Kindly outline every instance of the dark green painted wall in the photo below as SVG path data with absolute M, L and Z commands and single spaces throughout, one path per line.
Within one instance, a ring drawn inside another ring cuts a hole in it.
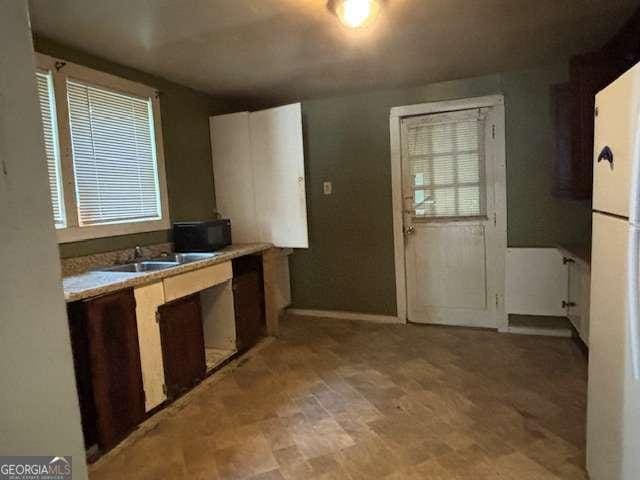
M 561 242 L 584 241 L 589 235 L 589 206 L 551 198 L 551 118 L 549 85 L 567 80 L 567 65 L 556 66 L 528 71 L 493 75 L 414 88 L 303 102 L 310 249 L 296 251 L 291 258 L 293 306 L 297 308 L 350 311 L 392 315 L 396 313 L 392 223 L 389 124 L 389 112 L 392 107 L 425 102 L 504 93 L 506 106 L 508 226 L 508 239 L 511 246 L 546 246 Z M 322 195 L 322 184 L 326 179 L 333 182 L 333 196 Z
M 241 110 L 245 108 L 241 101 L 218 99 L 155 76 L 108 61 L 62 45 L 36 35 L 34 45 L 36 51 L 152 86 L 161 91 L 161 110 L 165 160 L 168 188 L 170 215 L 172 221 L 180 221 L 215 218 L 215 205 L 208 119 L 212 115 Z M 161 231 L 128 236 L 115 237 L 72 243 L 60 244 L 60 253 L 63 258 L 168 241 L 169 235 L 168 231 Z

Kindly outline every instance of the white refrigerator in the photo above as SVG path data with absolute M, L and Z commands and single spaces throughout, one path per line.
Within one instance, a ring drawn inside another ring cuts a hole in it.
M 591 480 L 640 480 L 640 346 L 639 332 L 640 202 L 640 63 L 596 95 L 594 162 L 594 177 L 589 362 L 587 423 L 587 467 Z

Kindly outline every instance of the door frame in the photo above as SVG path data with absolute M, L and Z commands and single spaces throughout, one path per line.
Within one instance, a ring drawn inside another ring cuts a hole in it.
M 394 107 L 390 111 L 390 137 L 394 251 L 397 312 L 398 320 L 403 323 L 407 323 L 407 298 L 405 256 L 405 242 L 403 230 L 402 168 L 401 147 L 401 122 L 403 118 L 414 116 L 447 112 L 477 108 L 490 107 L 495 109 L 496 118 L 494 135 L 495 141 L 494 175 L 495 219 L 497 248 L 503 252 L 499 257 L 500 261 L 496 268 L 498 273 L 495 324 L 500 332 L 506 332 L 508 328 L 508 319 L 505 309 L 505 279 L 507 243 L 506 165 L 504 95 L 498 94 L 487 96 L 449 100 Z

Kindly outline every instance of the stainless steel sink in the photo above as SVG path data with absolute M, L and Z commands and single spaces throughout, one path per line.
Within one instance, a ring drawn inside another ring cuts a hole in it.
M 155 262 L 160 262 L 165 263 L 172 262 L 180 264 L 189 263 L 214 258 L 217 256 L 221 255 L 221 253 L 215 252 L 213 253 L 173 253 L 166 256 L 159 257 L 152 260 Z
M 108 267 L 99 268 L 98 271 L 113 272 L 129 272 L 133 273 L 142 272 L 149 272 L 167 269 L 180 265 L 180 263 L 173 261 L 142 261 L 138 262 Z

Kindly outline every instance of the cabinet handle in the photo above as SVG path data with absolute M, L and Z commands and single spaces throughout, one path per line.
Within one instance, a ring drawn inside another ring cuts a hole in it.
M 609 146 L 605 146 L 600 153 L 597 159 L 598 164 L 599 163 L 604 160 L 608 161 L 610 165 L 611 169 L 613 169 L 614 160 L 614 156 L 612 151 L 610 147 Z
M 573 307 L 577 306 L 576 305 L 576 303 L 574 302 L 569 301 L 569 302 L 563 300 L 562 303 L 562 308 Z
M 571 258 L 567 257 L 563 257 L 563 264 L 570 264 L 575 263 L 575 260 Z

